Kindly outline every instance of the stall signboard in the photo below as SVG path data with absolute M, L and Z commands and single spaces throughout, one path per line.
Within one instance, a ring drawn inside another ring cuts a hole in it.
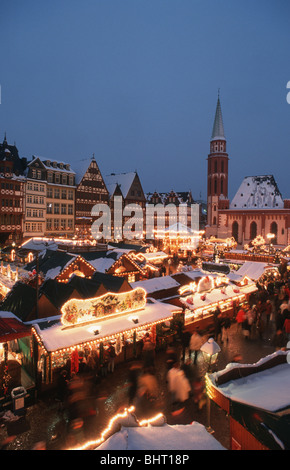
M 186 285 L 182 286 L 179 290 L 179 294 L 181 295 L 185 295 L 189 293 L 193 293 L 197 292 L 200 293 L 204 292 L 208 292 L 216 288 L 229 284 L 229 279 L 225 276 L 219 276 L 215 277 L 209 276 L 204 276 L 197 282 L 192 282 Z
M 80 326 L 84 324 L 93 323 L 101 319 L 106 319 L 113 316 L 120 315 L 135 311 L 144 309 L 146 304 L 146 291 L 142 288 L 139 287 L 124 293 L 113 293 L 109 292 L 98 297 L 87 299 L 70 299 L 62 306 L 61 311 L 62 314 L 61 321 L 65 327 Z

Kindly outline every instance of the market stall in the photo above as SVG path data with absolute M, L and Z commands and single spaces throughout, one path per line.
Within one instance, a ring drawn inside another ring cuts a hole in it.
M 290 450 L 290 406 L 289 389 L 290 385 L 289 362 L 289 352 L 280 350 L 259 360 L 256 364 L 242 364 L 232 363 L 227 365 L 225 369 L 206 376 L 207 393 L 212 400 L 229 414 L 230 418 L 231 450 Z
M 214 319 L 214 312 L 218 309 L 226 316 L 233 317 L 235 310 L 240 304 L 248 301 L 250 295 L 258 290 L 256 286 L 248 277 L 237 276 L 236 277 L 216 274 L 209 275 L 205 274 L 201 277 L 195 275 L 198 273 L 193 271 L 186 274 L 192 277 L 192 282 L 182 286 L 179 290 L 180 297 L 179 299 L 185 310 L 184 319 L 185 325 L 190 330 L 194 330 L 197 326 L 200 330 L 207 329 L 208 325 L 213 325 Z
M 34 377 L 31 329 L 25 325 L 10 312 L 1 311 L 0 314 L 0 409 L 11 400 L 11 392 L 14 388 L 22 386 L 27 391 L 35 386 Z
M 175 315 L 182 313 L 182 308 L 160 302 L 154 299 L 147 298 L 145 290 L 140 287 L 127 292 L 117 293 L 107 293 L 101 296 L 88 299 L 70 299 L 61 307 L 62 317 L 48 319 L 34 323 L 32 330 L 38 345 L 38 369 L 41 374 L 43 383 L 52 383 L 54 379 L 54 373 L 70 364 L 71 369 L 74 363 L 78 372 L 77 360 L 80 355 L 86 358 L 93 355 L 101 365 L 108 345 L 112 343 L 116 352 L 116 362 L 122 362 L 135 357 L 138 353 L 138 344 L 143 338 L 146 332 L 149 332 L 153 342 L 156 343 L 156 325 L 172 321 Z

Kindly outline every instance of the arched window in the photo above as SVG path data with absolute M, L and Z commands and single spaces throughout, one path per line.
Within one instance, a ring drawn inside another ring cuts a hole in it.
M 234 221 L 236 222 L 233 222 L 232 227 L 232 236 L 236 241 L 237 243 L 238 241 L 239 227 L 238 222 Z
M 224 190 L 224 180 L 225 179 L 221 178 L 221 194 L 223 194 Z
M 257 234 L 257 226 L 256 222 L 253 221 L 250 226 L 250 239 L 253 240 L 256 238 Z
M 215 215 L 213 218 L 213 225 L 216 225 L 217 220 Z
M 275 238 L 272 239 L 272 244 L 277 244 L 277 239 L 278 227 L 276 222 L 272 222 L 270 228 L 270 233 L 275 235 Z
M 214 163 L 214 172 L 217 173 L 217 160 L 215 160 Z

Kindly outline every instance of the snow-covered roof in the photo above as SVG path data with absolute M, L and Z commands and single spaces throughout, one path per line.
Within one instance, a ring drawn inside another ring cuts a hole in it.
M 266 175 L 264 176 L 249 176 L 244 178 L 236 194 L 230 204 L 230 209 L 284 209 L 284 203 L 276 182 L 272 175 Z
M 173 305 L 167 304 L 151 299 L 149 303 L 147 298 L 147 303 L 144 309 L 127 315 L 121 315 L 112 319 L 101 319 L 92 324 L 65 329 L 60 321 L 49 327 L 41 328 L 41 321 L 34 324 L 37 334 L 48 352 L 56 351 L 60 349 L 66 348 L 91 341 L 98 340 L 103 341 L 101 339 L 122 333 L 124 331 L 129 331 L 134 328 L 134 324 L 132 320 L 132 315 L 139 317 L 138 327 L 152 323 L 168 319 L 174 312 L 183 310 Z M 98 328 L 100 334 L 96 335 L 95 332 Z
M 289 364 L 286 360 L 286 362 L 253 374 L 240 378 L 234 380 L 230 380 L 225 383 L 218 386 L 219 391 L 228 398 L 239 402 L 274 412 L 286 408 L 290 406 L 290 394 L 289 396 L 290 382 Z M 228 372 L 233 368 L 250 367 L 254 368 L 263 364 L 273 357 L 279 355 L 285 355 L 290 354 L 286 351 L 278 351 L 261 359 L 256 364 L 236 364 L 232 363 L 228 364 L 224 370 L 212 374 L 211 378 L 213 385 L 217 378 Z
M 246 276 L 253 280 L 257 280 L 262 276 L 265 271 L 266 268 L 273 269 L 278 269 L 274 266 L 270 267 L 268 263 L 250 261 L 246 261 L 236 272 L 236 274 L 242 276 Z
M 165 424 L 162 426 L 154 426 L 150 425 L 145 427 L 138 426 L 128 427 L 122 427 L 120 431 L 114 434 L 95 450 L 119 450 L 171 450 L 226 450 L 211 434 L 207 432 L 206 428 L 198 422 L 193 422 L 192 424 L 186 425 L 171 425 Z
M 133 283 L 131 283 L 132 288 L 142 287 L 147 293 L 148 294 L 159 291 L 173 288 L 178 287 L 180 287 L 180 284 L 170 276 L 160 276 L 162 277 L 158 277 L 146 280 L 141 281 L 137 281 Z
M 129 172 L 127 173 L 123 173 L 117 174 L 113 173 L 104 177 L 104 179 L 105 183 L 110 195 L 114 193 L 116 186 L 119 185 L 122 192 L 123 197 L 126 198 L 136 175 L 136 173 L 134 172 Z
M 37 251 L 42 252 L 48 249 L 51 250 L 56 250 L 58 249 L 58 245 L 55 241 L 54 239 L 43 238 L 39 237 L 41 238 L 32 238 L 24 242 L 21 246 L 21 248 L 33 251 Z

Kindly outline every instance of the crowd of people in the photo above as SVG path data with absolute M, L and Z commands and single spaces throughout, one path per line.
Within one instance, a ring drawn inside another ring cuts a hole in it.
M 261 288 L 246 302 L 237 306 L 233 316 L 229 316 L 218 309 L 213 313 L 213 332 L 195 330 L 190 331 L 184 327 L 177 338 L 167 346 L 165 357 L 166 364 L 162 369 L 162 373 L 158 368 L 156 344 L 148 332 L 143 336 L 141 356 L 135 361 L 129 363 L 127 378 L 124 388 L 126 392 L 126 405 L 134 405 L 138 417 L 152 416 L 153 411 L 162 411 L 166 410 L 174 416 L 189 406 L 192 413 L 193 408 L 197 412 L 203 408 L 206 402 L 206 396 L 204 378 L 204 371 L 201 367 L 203 360 L 200 349 L 210 336 L 214 336 L 215 341 L 226 349 L 230 339 L 234 339 L 237 335 L 246 342 L 250 341 L 258 343 L 266 341 L 273 346 L 274 350 L 285 349 L 290 338 L 290 291 L 288 280 L 274 286 Z M 89 357 L 80 361 L 80 372 L 70 375 L 64 370 L 60 375 L 58 387 L 58 394 L 60 402 L 66 404 L 70 421 L 74 426 L 78 426 L 79 419 L 88 424 L 96 411 L 96 387 L 98 382 L 106 378 L 109 373 L 114 374 L 116 353 L 112 344 L 104 351 L 102 366 L 96 376 L 93 358 Z M 238 353 L 230 362 L 239 362 Z

